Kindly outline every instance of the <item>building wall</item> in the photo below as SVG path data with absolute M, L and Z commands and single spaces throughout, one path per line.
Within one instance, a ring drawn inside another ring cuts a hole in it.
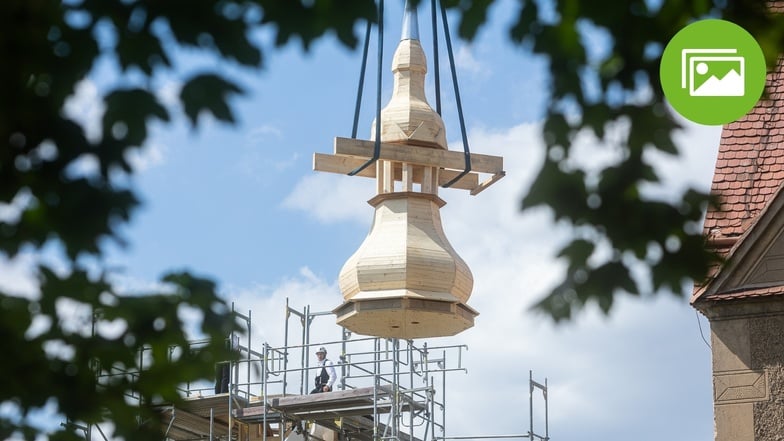
M 751 300 L 721 301 L 701 308 L 711 322 L 713 364 L 715 441 L 784 441 L 784 301 L 766 300 Z
M 754 403 L 755 440 L 784 440 L 784 315 L 779 314 L 774 316 L 765 316 L 749 320 L 749 329 L 751 337 L 751 353 L 752 369 L 764 371 L 766 375 L 767 391 L 768 399 Z

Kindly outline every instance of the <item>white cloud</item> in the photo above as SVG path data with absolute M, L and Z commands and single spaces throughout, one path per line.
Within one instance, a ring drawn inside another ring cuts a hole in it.
M 710 352 L 701 339 L 696 315 L 685 299 L 670 297 L 642 300 L 619 298 L 609 318 L 591 307 L 570 324 L 555 327 L 548 318 L 527 310 L 561 275 L 563 267 L 551 258 L 559 241 L 565 239 L 567 231 L 552 224 L 545 210 L 521 215 L 518 203 L 543 158 L 538 125 L 520 125 L 504 131 L 475 130 L 470 134 L 473 152 L 503 155 L 508 176 L 475 198 L 459 191 L 441 190 L 441 195 L 448 203 L 441 212 L 447 238 L 472 269 L 476 285 L 469 303 L 480 312 L 474 328 L 444 341 L 469 344 L 463 360 L 470 373 L 452 375 L 447 382 L 448 435 L 524 433 L 528 430 L 528 369 L 533 369 L 536 380 L 550 379 L 550 436 L 559 439 L 617 439 L 656 440 L 665 438 L 676 440 L 709 439 L 712 432 L 711 403 Z M 373 185 L 354 184 L 362 179 L 325 175 L 303 177 L 284 203 L 324 222 L 351 220 L 369 222 L 367 209 L 363 205 Z M 684 149 L 682 160 L 658 164 L 666 178 L 663 191 L 679 193 L 686 174 L 693 185 L 709 186 L 717 142 L 717 131 L 691 126 L 676 137 Z M 323 280 L 305 290 L 302 286 L 287 292 L 297 305 L 314 300 L 335 307 L 341 302 L 334 284 Z M 267 292 L 274 297 L 284 291 L 270 288 Z
M 473 76 L 486 76 L 491 73 L 487 63 L 483 63 L 476 59 L 474 55 L 473 46 L 469 45 L 461 45 L 458 49 L 455 58 L 455 62 L 458 68 L 465 72 L 469 73 Z
M 271 178 L 276 180 L 280 173 L 300 164 L 301 155 L 297 152 L 292 153 L 284 157 L 274 157 L 260 150 L 255 146 L 252 150 L 247 150 L 241 154 L 236 163 L 235 167 L 240 174 L 257 182 L 262 182 L 269 183 L 271 179 L 270 174 L 273 170 L 278 173 Z
M 681 189 L 691 186 L 706 192 L 710 189 L 712 172 L 715 168 L 722 126 L 703 126 L 681 119 L 680 121 L 684 128 L 674 133 L 674 140 L 682 154 L 678 157 L 656 152 L 650 153 L 652 159 L 655 163 L 657 170 L 665 181 L 676 188 Z
M 115 291 L 121 295 L 138 295 L 148 293 L 163 293 L 172 292 L 172 286 L 168 284 L 158 281 L 151 281 L 139 278 L 123 273 L 116 272 L 108 275 L 108 280 L 112 285 Z
M 87 138 L 94 143 L 101 139 L 101 120 L 105 111 L 105 105 L 95 83 L 92 80 L 86 79 L 78 83 L 74 94 L 69 97 L 66 101 L 64 107 L 65 114 L 69 117 L 80 123 L 84 127 Z
M 241 148 L 235 167 L 240 174 L 257 182 L 270 183 L 270 171 L 274 170 L 277 174 L 272 179 L 276 181 L 280 173 L 284 172 L 300 163 L 301 156 L 299 152 L 287 153 L 279 148 L 284 136 L 282 130 L 273 124 L 265 123 L 251 128 L 245 132 L 245 141 Z
M 286 208 L 300 210 L 320 221 L 326 223 L 332 223 L 342 221 L 355 221 L 363 225 L 369 224 L 366 201 L 374 196 L 375 186 L 374 181 L 366 178 L 353 177 L 323 173 L 305 176 L 283 201 L 282 205 Z
M 10 260 L 6 256 L 0 255 L 0 290 L 11 295 L 32 299 L 38 297 L 40 293 L 34 269 L 35 263 L 35 256 L 31 253 L 23 253 Z
M 174 107 L 180 106 L 180 100 L 179 95 L 182 88 L 182 82 L 178 80 L 167 80 L 156 92 L 157 97 L 165 106 Z
M 338 306 L 341 302 L 339 291 L 336 282 L 330 282 L 318 277 L 308 267 L 302 267 L 295 275 L 287 277 L 273 285 L 263 285 L 259 284 L 248 287 L 229 286 L 224 291 L 227 298 L 235 302 L 236 307 L 239 312 L 249 311 L 263 314 L 269 320 L 255 321 L 254 334 L 260 341 L 265 341 L 276 346 L 282 344 L 284 337 L 283 323 L 286 304 L 286 299 L 290 299 L 290 307 L 301 311 L 308 306 L 312 312 L 321 311 L 329 311 Z M 325 328 L 320 328 L 322 339 L 325 332 L 330 335 L 326 339 L 340 338 L 340 332 L 333 329 L 331 333 Z M 331 321 L 334 325 L 334 320 L 328 317 L 318 320 L 318 322 Z M 299 339 L 299 332 L 294 332 L 294 338 Z M 297 339 L 294 344 L 300 344 Z
M 76 178 L 89 176 L 98 174 L 100 167 L 100 162 L 97 156 L 91 153 L 87 153 L 81 155 L 76 159 L 69 163 L 65 170 L 66 175 L 71 178 Z
M 19 190 L 10 203 L 0 202 L 0 220 L 13 224 L 19 220 L 24 209 L 28 207 L 31 201 L 33 200 L 31 192 L 27 188 Z
M 139 173 L 161 165 L 165 164 L 168 150 L 168 146 L 158 143 L 147 143 L 143 148 L 129 150 L 126 154 L 126 159 L 129 163 L 135 172 Z
M 284 136 L 281 130 L 273 125 L 269 124 L 263 124 L 256 126 L 247 131 L 246 140 L 247 144 L 252 145 L 258 145 L 264 142 L 270 138 L 280 139 Z

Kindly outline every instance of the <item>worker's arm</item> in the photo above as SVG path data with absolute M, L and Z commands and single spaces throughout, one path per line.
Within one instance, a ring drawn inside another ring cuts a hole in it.
M 327 384 L 331 390 L 333 389 L 333 385 L 337 378 L 336 369 L 335 371 L 334 365 L 332 361 L 328 361 L 325 365 L 326 370 L 329 376 L 329 379 Z

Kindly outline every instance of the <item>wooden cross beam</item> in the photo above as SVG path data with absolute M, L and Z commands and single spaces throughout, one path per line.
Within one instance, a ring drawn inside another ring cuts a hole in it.
M 438 185 L 442 186 L 462 173 L 465 165 L 464 153 L 460 152 L 400 144 L 381 143 L 379 159 L 393 163 L 394 180 L 402 182 L 404 173 L 409 170 L 405 165 L 416 165 L 413 169 L 413 182 L 421 184 L 427 179 L 422 167 L 437 167 L 439 171 Z M 313 170 L 343 174 L 347 174 L 359 167 L 373 157 L 375 145 L 373 141 L 336 137 L 334 144 L 334 154 L 315 153 L 313 159 Z M 472 195 L 476 195 L 505 176 L 502 157 L 480 154 L 471 154 L 471 171 L 450 187 L 469 190 Z M 376 178 L 376 167 L 367 167 L 357 175 Z M 490 177 L 480 182 L 480 174 L 490 174 Z

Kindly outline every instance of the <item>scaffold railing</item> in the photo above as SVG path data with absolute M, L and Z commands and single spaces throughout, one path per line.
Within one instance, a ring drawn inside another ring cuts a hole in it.
M 160 410 L 167 420 L 163 429 L 166 439 L 177 440 L 193 439 L 267 441 L 333 441 L 344 440 L 371 441 L 431 441 L 494 438 L 527 438 L 532 441 L 550 441 L 547 420 L 547 380 L 539 384 L 529 374 L 531 421 L 529 433 L 515 435 L 447 436 L 445 391 L 449 374 L 453 372 L 468 373 L 462 362 L 466 345 L 432 345 L 405 340 L 360 336 L 341 328 L 340 338 L 311 342 L 310 329 L 313 320 L 328 313 L 310 311 L 309 305 L 299 312 L 291 308 L 286 304 L 284 343 L 279 346 L 253 341 L 251 314 L 235 314 L 246 323 L 246 334 L 227 336 L 227 343 L 237 354 L 236 360 L 216 362 L 216 382 L 184 383 L 178 388 L 187 402 L 179 409 L 161 402 Z M 308 385 L 320 368 L 312 364 L 309 355 L 321 347 L 327 347 L 339 376 L 334 391 L 321 394 L 308 394 Z M 544 435 L 533 430 L 533 397 L 536 390 L 544 396 Z M 138 376 L 139 373 L 109 368 L 98 381 L 114 381 L 113 376 Z M 175 358 L 178 352 L 206 344 L 208 340 L 193 340 L 186 348 L 172 347 L 169 354 Z M 301 325 L 298 339 L 288 330 L 290 318 L 298 318 Z M 143 349 L 139 355 L 139 365 L 144 366 L 145 354 Z

